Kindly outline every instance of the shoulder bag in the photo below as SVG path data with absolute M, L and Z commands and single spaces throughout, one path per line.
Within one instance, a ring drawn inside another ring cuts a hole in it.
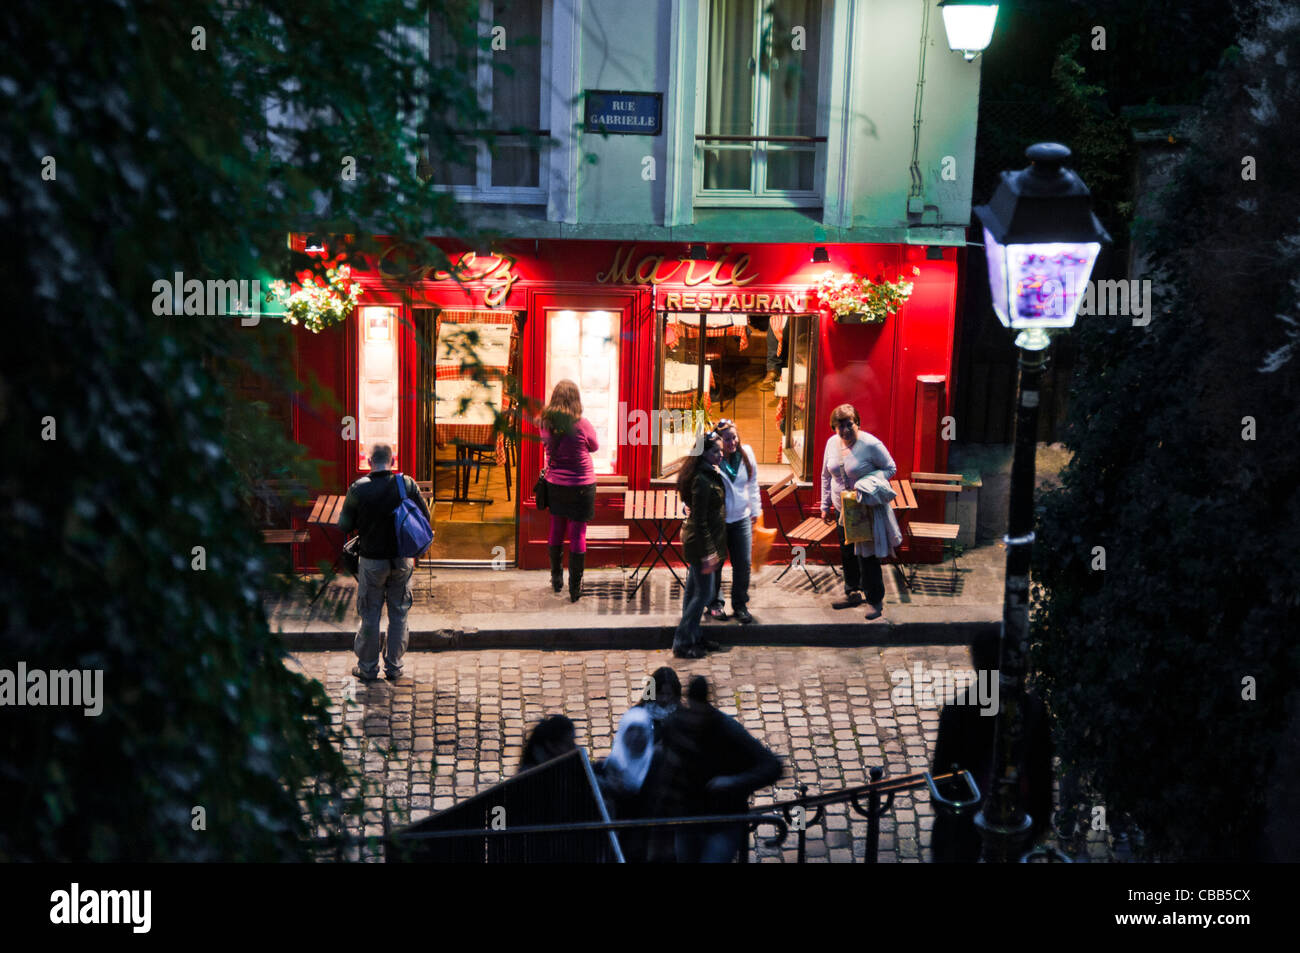
M 533 490 L 536 508 L 540 511 L 549 509 L 549 492 L 548 485 L 546 481 L 546 472 L 544 469 L 539 475 L 534 485 Z

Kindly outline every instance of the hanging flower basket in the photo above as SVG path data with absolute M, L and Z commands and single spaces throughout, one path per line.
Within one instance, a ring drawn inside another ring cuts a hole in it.
M 311 276 L 304 277 L 301 286 L 291 292 L 288 284 L 283 281 L 272 281 L 267 301 L 278 300 L 284 310 L 284 320 L 291 324 L 302 324 L 306 329 L 315 333 L 345 320 L 356 306 L 362 289 L 360 283 L 350 282 L 351 270 L 348 265 L 326 270 L 327 285 L 318 284 Z
M 832 313 L 836 321 L 842 323 L 882 324 L 888 316 L 895 314 L 912 294 L 913 284 L 900 275 L 896 281 L 873 281 L 852 273 L 836 274 L 828 270 L 814 284 L 813 289 L 825 308 Z M 920 275 L 919 268 L 913 267 L 913 275 Z

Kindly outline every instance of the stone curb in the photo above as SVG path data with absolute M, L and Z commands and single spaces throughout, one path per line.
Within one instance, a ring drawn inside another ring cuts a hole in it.
M 886 621 L 830 624 L 767 624 L 744 627 L 732 624 L 705 624 L 704 635 L 726 645 L 753 645 L 835 647 L 910 645 L 968 645 L 980 632 L 1000 630 L 1000 620 L 935 620 L 896 622 Z M 666 650 L 671 647 L 674 625 L 655 623 L 638 625 L 606 625 L 542 630 L 516 627 L 487 628 L 411 629 L 409 647 L 411 651 L 512 650 L 602 650 L 617 649 Z M 280 633 L 287 648 L 292 652 L 352 650 L 354 631 L 321 626 L 314 629 Z

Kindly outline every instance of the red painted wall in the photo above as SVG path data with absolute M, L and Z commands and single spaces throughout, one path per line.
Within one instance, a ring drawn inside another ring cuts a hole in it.
M 356 409 L 349 406 L 349 390 L 346 377 L 346 345 L 350 336 L 346 325 L 332 327 L 315 335 L 299 327 L 295 333 L 295 363 L 299 387 L 294 406 L 294 439 L 308 448 L 309 456 L 319 461 L 320 486 L 313 487 L 312 497 L 324 492 L 335 492 L 348 485 L 348 446 L 341 440 L 342 418 Z M 301 566 L 314 567 L 322 560 L 332 564 L 341 540 L 331 543 L 317 530 L 312 530 L 311 543 L 301 548 L 297 558 Z
M 830 264 L 812 264 L 809 245 L 709 245 L 711 262 L 685 262 L 686 246 L 607 242 L 507 241 L 493 258 L 470 258 L 470 271 L 483 277 L 463 287 L 433 273 L 409 287 L 398 287 L 380 276 L 376 266 L 355 271 L 365 289 L 362 304 L 403 304 L 400 339 L 401 457 L 415 446 L 414 408 L 417 352 L 408 307 L 432 304 L 440 308 L 495 307 L 526 311 L 522 373 L 525 393 L 544 400 L 545 311 L 549 308 L 605 308 L 622 314 L 621 398 L 630 409 L 651 409 L 654 396 L 654 308 L 664 308 L 667 294 L 739 294 L 774 289 L 807 294 L 810 311 L 818 304 L 807 288 L 826 270 L 913 281 L 912 299 L 882 325 L 839 324 L 824 313 L 818 323 L 817 383 L 810 436 L 814 449 L 812 488 L 800 494 L 806 509 L 817 509 L 822 451 L 830 434 L 828 416 L 838 403 L 854 403 L 865 430 L 884 440 L 904 477 L 912 472 L 917 375 L 946 375 L 943 414 L 951 413 L 959 268 L 956 251 L 947 248 L 944 261 L 926 261 L 924 247 L 893 245 L 829 245 Z M 355 443 L 342 443 L 339 418 L 356 412 L 356 321 L 317 335 L 299 333 L 298 379 L 320 378 L 335 401 L 306 396 L 296 418 L 296 438 L 327 464 L 317 493 L 340 493 L 357 476 Z M 528 569 L 545 564 L 546 516 L 534 508 L 530 491 L 542 464 L 539 445 L 526 437 L 521 450 L 519 564 Z M 652 447 L 621 447 L 617 469 L 634 489 L 648 485 Z M 620 514 L 616 496 L 601 498 L 598 522 L 617 522 Z M 591 563 L 618 562 L 620 549 L 615 547 L 591 552 Z M 309 563 L 335 552 L 319 541 L 308 548 Z M 635 532 L 624 553 L 633 560 L 641 558 Z M 937 470 L 946 468 L 946 443 L 940 442 Z M 451 244 L 443 245 L 456 260 L 462 255 Z M 485 293 L 497 299 L 486 305 Z

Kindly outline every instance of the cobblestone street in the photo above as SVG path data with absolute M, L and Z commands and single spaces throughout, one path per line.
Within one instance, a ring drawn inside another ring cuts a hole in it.
M 304 673 L 323 682 L 336 705 L 336 718 L 347 725 L 346 757 L 374 786 L 366 800 L 365 835 L 382 835 L 385 809 L 394 825 L 424 818 L 514 773 L 526 730 L 546 714 L 563 713 L 575 722 L 578 740 L 594 760 L 608 755 L 620 715 L 639 697 L 645 678 L 658 666 L 671 663 L 685 684 L 695 673 L 708 676 L 717 704 L 781 757 L 787 768 L 777 786 L 756 793 L 754 806 L 795 796 L 802 782 L 814 793 L 867 782 L 869 768 L 882 765 L 888 778 L 928 768 L 938 724 L 939 705 L 894 705 L 890 673 L 920 665 L 927 671 L 969 668 L 968 651 L 960 646 L 829 648 L 735 646 L 700 661 L 675 660 L 664 651 L 476 651 L 408 653 L 405 678 L 398 683 L 359 683 L 349 674 L 356 658 L 349 652 L 300 653 L 295 660 Z M 879 856 L 881 862 L 914 862 L 927 858 L 933 815 L 927 792 L 900 793 L 881 825 Z M 809 827 L 809 860 L 841 862 L 863 859 L 866 820 L 836 805 L 825 825 Z M 759 860 L 794 860 L 793 835 L 781 850 L 760 849 Z M 364 833 L 359 821 L 351 832 Z

